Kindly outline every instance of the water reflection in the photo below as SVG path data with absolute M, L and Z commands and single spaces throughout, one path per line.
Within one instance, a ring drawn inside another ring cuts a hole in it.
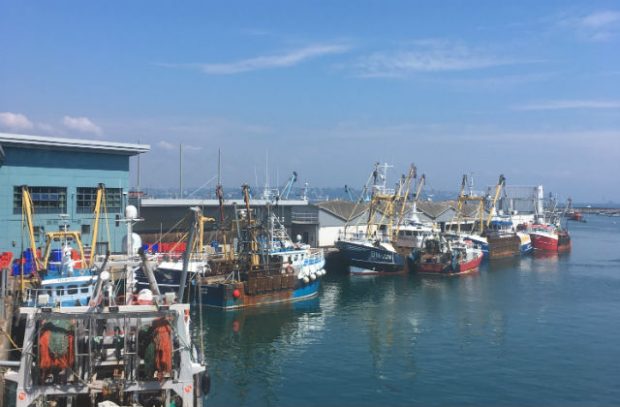
M 305 352 L 310 345 L 320 340 L 325 324 L 321 311 L 319 298 L 280 306 L 261 307 L 229 312 L 205 308 L 202 313 L 205 320 L 204 340 L 206 345 L 206 355 L 213 384 L 211 397 L 217 398 L 226 405 L 253 405 L 258 397 L 263 405 L 277 405 L 280 391 L 278 387 L 281 380 L 282 368 L 290 358 L 294 358 Z M 192 316 L 197 321 L 198 315 Z

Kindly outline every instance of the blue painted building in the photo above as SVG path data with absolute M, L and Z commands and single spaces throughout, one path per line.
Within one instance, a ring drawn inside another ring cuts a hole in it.
M 27 186 L 32 198 L 34 209 L 34 228 L 37 247 L 45 246 L 45 233 L 62 229 L 66 223 L 68 230 L 81 231 L 83 243 L 88 246 L 92 239 L 93 212 L 98 184 L 103 183 L 106 188 L 107 214 L 101 221 L 98 235 L 98 251 L 108 248 L 113 252 L 121 251 L 125 230 L 124 225 L 115 225 L 115 218 L 122 215 L 126 202 L 129 183 L 129 157 L 151 150 L 148 145 L 108 142 L 104 141 L 57 138 L 0 133 L 0 252 L 11 251 L 16 256 L 30 246 L 27 231 L 23 226 L 22 205 L 22 185 Z M 107 231 L 106 221 L 109 227 L 109 239 Z

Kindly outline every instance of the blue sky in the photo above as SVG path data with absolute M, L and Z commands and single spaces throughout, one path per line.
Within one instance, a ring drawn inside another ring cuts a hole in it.
M 592 2 L 526 1 L 515 2 L 315 1 L 209 2 L 110 1 L 102 2 L 67 1 L 45 2 L 0 0 L 0 130 L 19 133 L 148 143 L 153 150 L 141 159 L 143 186 L 174 186 L 178 181 L 178 143 L 184 144 L 184 184 L 201 186 L 216 173 L 217 148 L 222 148 L 224 185 L 233 186 L 264 179 L 265 155 L 268 150 L 272 181 L 278 173 L 281 185 L 293 170 L 313 186 L 363 185 L 374 161 L 389 161 L 400 174 L 413 161 L 435 189 L 458 190 L 461 174 L 473 172 L 480 186 L 493 184 L 501 172 L 512 185 L 544 184 L 546 189 L 580 201 L 620 200 L 620 3 L 611 1 Z

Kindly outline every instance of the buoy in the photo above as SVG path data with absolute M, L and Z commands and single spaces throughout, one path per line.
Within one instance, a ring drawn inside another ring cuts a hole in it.
M 239 289 L 235 289 L 232 294 L 235 299 L 238 299 L 239 298 L 241 294 Z
M 308 277 L 304 277 L 303 279 L 304 283 L 308 284 L 310 280 L 309 279 Z
M 142 289 L 138 294 L 137 301 L 139 305 L 149 305 L 153 304 L 153 294 L 151 290 L 147 289 Z
M 299 273 L 297 277 L 299 278 L 297 279 L 303 279 L 304 277 L 303 273 Z
M 317 278 L 315 274 L 311 274 L 310 277 L 310 279 L 313 281 L 317 279 L 315 278 Z

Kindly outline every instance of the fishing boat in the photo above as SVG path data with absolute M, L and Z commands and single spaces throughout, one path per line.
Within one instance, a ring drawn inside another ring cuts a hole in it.
M 567 219 L 572 221 L 583 222 L 585 221 L 582 212 L 573 208 L 572 202 L 572 198 L 568 198 L 567 206 L 566 207 L 564 213 L 564 217 L 568 218 Z
M 482 250 L 474 247 L 473 245 L 461 240 L 451 241 L 440 235 L 436 235 L 435 238 L 426 239 L 424 249 L 413 250 L 408 260 L 412 263 L 412 267 L 416 272 L 424 274 L 455 275 L 468 273 L 477 270 L 481 263 L 483 256 Z
M 198 301 L 203 305 L 228 310 L 264 305 L 295 302 L 312 298 L 318 295 L 321 277 L 326 274 L 324 268 L 325 260 L 323 250 L 313 248 L 299 241 L 293 242 L 288 235 L 284 227 L 273 214 L 268 213 L 266 221 L 257 222 L 250 206 L 249 186 L 243 185 L 245 208 L 235 212 L 238 247 L 238 252 L 228 266 L 233 269 L 229 274 L 206 277 L 198 281 L 197 288 L 199 292 Z
M 185 296 L 182 287 L 178 295 L 171 293 L 161 294 L 149 266 L 145 267 L 151 288 L 134 292 L 135 257 L 129 242 L 125 272 L 121 278 L 113 279 L 109 269 L 108 258 L 94 268 L 97 278 L 92 286 L 92 294 L 87 305 L 64 306 L 62 301 L 58 304 L 45 288 L 30 288 L 37 301 L 20 308 L 20 318 L 26 322 L 20 363 L 5 374 L 5 380 L 14 388 L 16 407 L 29 407 L 40 405 L 64 407 L 80 405 L 133 406 L 202 406 L 203 396 L 209 392 L 210 382 L 206 369 L 202 344 L 195 345 L 190 334 L 190 305 L 176 300 Z M 128 208 L 127 213 L 135 214 L 135 209 Z M 202 313 L 199 313 L 199 324 L 202 325 Z
M 417 210 L 417 204 L 421 190 L 425 183 L 425 176 L 423 173 L 419 181 L 417 187 L 411 206 L 410 214 L 403 224 L 397 227 L 396 236 L 394 246 L 399 253 L 406 259 L 413 251 L 424 247 L 424 242 L 428 239 L 434 238 L 439 231 L 436 224 L 423 223 L 420 219 L 419 213 Z M 410 262 L 406 261 L 407 265 Z M 414 179 L 416 178 L 414 172 Z
M 183 253 L 187 252 L 186 242 L 177 242 L 172 246 L 172 250 L 168 253 L 155 253 L 153 260 L 157 264 L 153 271 L 154 276 L 162 293 L 178 291 L 184 267 L 184 257 Z M 189 282 L 194 282 L 199 279 L 212 274 L 211 262 L 215 260 L 218 256 L 207 251 L 204 245 L 204 223 L 213 221 L 213 219 L 200 215 L 195 218 L 197 223 L 196 230 L 198 234 L 198 238 L 194 240 L 194 244 L 189 249 L 190 257 L 186 267 Z M 137 290 L 148 288 L 150 283 L 145 270 L 142 267 L 135 272 Z
M 396 249 L 393 244 L 398 235 L 398 227 L 402 224 L 404 209 L 415 169 L 411 166 L 408 175 L 401 180 L 397 189 L 391 190 L 386 187 L 386 175 L 389 165 L 377 163 L 364 189 L 369 190 L 368 184 L 372 181 L 370 203 L 368 210 L 368 219 L 365 228 L 365 233 L 359 233 L 347 234 L 348 222 L 343 233 L 335 243 L 335 245 L 351 274 L 364 275 L 401 273 L 406 271 L 405 262 L 405 256 Z M 398 213 L 399 218 L 395 219 Z
M 472 242 L 474 246 L 482 250 L 485 256 L 491 259 L 498 259 L 515 256 L 531 251 L 527 238 L 518 234 L 509 218 L 504 219 L 497 213 L 496 208 L 497 201 L 505 185 L 505 177 L 501 174 L 495 188 L 495 192 L 489 204 L 489 211 L 485 220 L 485 206 L 486 198 L 465 193 L 465 187 L 467 183 L 467 175 L 463 175 L 461 190 L 459 194 L 454 222 L 457 228 L 455 235 L 459 238 Z M 475 202 L 477 206 L 477 219 L 474 219 L 474 228 L 477 224 L 477 230 L 461 232 L 461 224 L 464 219 L 464 205 L 468 202 Z
M 545 211 L 543 203 L 542 194 L 540 194 L 537 206 L 537 215 L 534 223 L 526 224 L 526 231 L 530 236 L 535 251 L 557 252 L 567 252 L 571 250 L 572 246 L 571 238 L 568 230 L 561 226 L 562 213 L 556 210 L 557 201 L 553 200 L 552 206 L 549 211 Z M 571 207 L 572 201 L 569 199 L 568 207 Z
M 509 241 L 512 248 L 516 242 L 515 235 L 518 239 L 519 251 L 521 255 L 530 254 L 533 248 L 529 233 L 523 231 L 516 227 L 510 215 L 499 214 L 492 218 L 486 235 L 489 236 L 495 233 L 504 237 L 505 241 Z M 488 236 L 486 241 L 488 242 Z
M 23 303 L 28 306 L 36 306 L 38 293 L 46 293 L 52 304 L 59 306 L 74 306 L 87 305 L 93 293 L 93 289 L 98 277 L 95 271 L 95 254 L 93 250 L 87 260 L 82 242 L 80 232 L 68 230 L 66 215 L 61 215 L 62 222 L 60 231 L 45 233 L 46 242 L 44 251 L 40 254 L 35 245 L 32 199 L 27 186 L 22 186 L 22 211 L 31 247 L 25 253 L 26 262 L 21 262 L 17 275 L 21 275 L 22 290 L 25 294 Z M 96 247 L 97 235 L 102 205 L 105 208 L 105 188 L 103 184 L 98 184 L 94 215 L 94 229 L 92 245 Z M 30 275 L 25 279 L 24 264 L 30 264 L 29 268 Z
M 356 240 L 350 239 L 346 239 L 336 241 L 335 246 L 346 260 L 351 274 L 391 274 L 405 271 L 404 266 L 404 257 L 398 253 L 392 244 L 385 237 L 373 240 L 363 239 Z
M 531 238 L 532 244 L 535 250 L 555 252 L 566 252 L 571 250 L 571 238 L 569 232 L 558 225 L 539 223 L 541 224 L 532 224 L 528 230 Z

